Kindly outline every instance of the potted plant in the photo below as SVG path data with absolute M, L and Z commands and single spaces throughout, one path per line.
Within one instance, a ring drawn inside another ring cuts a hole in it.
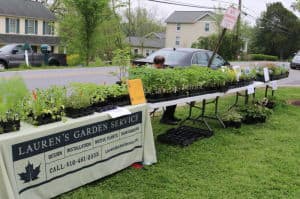
M 73 83 L 68 87 L 68 91 L 63 100 L 65 106 L 65 110 L 66 116 L 72 118 L 76 118 L 85 116 L 90 115 L 94 113 L 94 110 L 92 106 L 93 102 L 92 98 L 94 97 L 94 92 L 93 87 L 90 86 L 86 84 L 78 83 Z
M 108 104 L 115 106 L 123 106 L 130 105 L 130 99 L 127 86 L 126 84 L 120 84 L 122 85 L 114 84 L 116 85 L 111 85 L 106 87 L 106 92 Z
M 269 109 L 265 107 L 258 104 L 255 104 L 246 106 L 240 108 L 240 111 L 243 117 L 243 122 L 247 124 L 251 124 L 262 123 L 266 122 L 266 119 L 271 115 L 272 111 Z
M 243 116 L 235 110 L 233 109 L 223 114 L 222 119 L 226 127 L 228 127 L 241 128 L 241 127 Z
M 17 77 L 12 77 L 14 78 L 6 79 L 0 79 L 0 134 L 2 133 L 6 133 L 16 131 L 20 129 L 20 106 L 18 106 L 20 102 L 25 97 L 28 92 L 28 91 L 24 82 L 21 78 Z
M 26 121 L 34 125 L 38 126 L 55 122 L 61 121 L 63 114 L 64 116 L 64 111 L 63 98 L 65 94 L 66 89 L 62 87 L 53 86 L 43 90 L 39 89 L 32 91 L 32 94 L 27 95 L 21 103 L 22 109 L 22 118 Z

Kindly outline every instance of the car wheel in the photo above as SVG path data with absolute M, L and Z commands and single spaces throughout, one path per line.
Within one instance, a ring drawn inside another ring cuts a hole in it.
M 49 63 L 49 66 L 59 66 L 59 62 L 55 60 L 51 60 Z
M 0 62 L 0 70 L 4 70 L 5 68 L 5 64 L 2 62 Z

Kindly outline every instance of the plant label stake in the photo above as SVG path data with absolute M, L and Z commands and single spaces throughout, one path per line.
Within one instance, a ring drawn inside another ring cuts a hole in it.
M 270 79 L 269 72 L 268 68 L 264 68 L 264 76 L 265 82 L 268 82 Z

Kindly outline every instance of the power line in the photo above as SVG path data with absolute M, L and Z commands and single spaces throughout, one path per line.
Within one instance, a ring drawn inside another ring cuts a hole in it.
M 187 7 L 198 8 L 212 9 L 215 10 L 217 9 L 222 10 L 226 10 L 226 8 L 220 7 L 216 7 L 202 6 L 194 4 L 190 4 L 176 1 L 166 0 L 147 0 L 149 1 L 159 3 L 167 4 L 171 5 L 175 5 Z M 274 24 L 273 21 L 266 19 L 259 19 L 261 22 L 262 20 L 270 22 L 273 27 L 280 28 L 282 32 L 289 34 L 288 30 L 289 29 L 285 27 L 278 24 Z M 251 17 L 255 19 L 258 19 L 258 17 L 256 17 L 248 13 L 249 12 L 242 11 L 242 14 L 246 16 Z

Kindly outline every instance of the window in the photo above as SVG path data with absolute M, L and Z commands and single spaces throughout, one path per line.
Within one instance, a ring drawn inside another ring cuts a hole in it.
M 146 56 L 149 56 L 150 54 L 150 50 L 148 49 L 146 49 Z
M 178 46 L 180 45 L 180 38 L 181 37 L 177 36 L 176 37 L 175 45 Z
M 54 23 L 52 22 L 45 22 L 44 20 L 43 25 L 43 34 L 46 35 L 54 35 Z
M 25 52 L 25 51 L 22 45 L 17 45 L 13 50 L 17 51 L 16 52 L 16 54 L 24 54 Z
M 181 24 L 176 24 L 176 32 L 179 32 L 181 29 Z
M 205 23 L 205 32 L 209 32 L 210 30 L 210 24 L 209 23 Z
M 134 54 L 137 55 L 138 53 L 138 49 L 134 49 Z
M 198 53 L 196 53 L 193 55 L 192 62 L 193 65 L 208 66 L 208 57 L 206 53 L 202 52 L 202 53 L 200 52 Z
M 35 20 L 30 19 L 26 19 L 25 22 L 25 34 L 37 34 L 38 26 L 38 22 Z
M 19 19 L 11 18 L 6 18 L 6 33 L 19 33 Z

